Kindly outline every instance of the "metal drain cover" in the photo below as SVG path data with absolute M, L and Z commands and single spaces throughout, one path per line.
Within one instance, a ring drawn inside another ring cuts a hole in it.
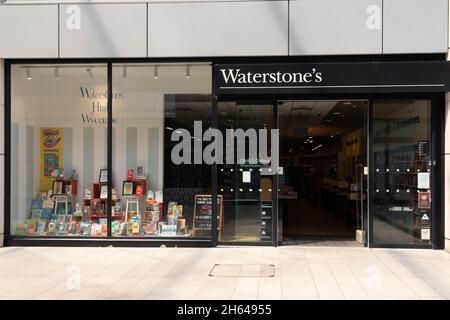
M 275 277 L 275 265 L 269 264 L 215 264 L 210 272 L 209 276 L 220 277 Z

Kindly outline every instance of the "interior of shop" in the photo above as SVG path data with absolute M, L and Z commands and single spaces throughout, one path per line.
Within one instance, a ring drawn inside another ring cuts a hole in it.
M 280 101 L 278 107 L 278 117 L 280 132 L 280 166 L 282 171 L 279 175 L 279 213 L 282 217 L 282 232 L 284 241 L 309 237 L 350 237 L 354 239 L 356 230 L 361 228 L 363 222 L 361 216 L 361 202 L 366 199 L 365 186 L 364 168 L 367 164 L 367 143 L 366 135 L 367 101 L 316 101 Z

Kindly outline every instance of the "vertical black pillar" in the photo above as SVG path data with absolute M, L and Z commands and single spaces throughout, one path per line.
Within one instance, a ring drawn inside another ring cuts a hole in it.
M 445 94 L 443 93 L 432 99 L 431 114 L 432 127 L 431 132 L 432 148 L 432 164 L 431 168 L 432 172 L 432 191 L 431 199 L 433 199 L 432 206 L 431 231 L 432 249 L 445 249 L 445 208 L 444 204 L 445 196 L 445 184 L 442 179 L 445 179 L 445 105 Z
M 272 240 L 275 247 L 279 246 L 278 245 L 278 225 L 279 221 L 278 220 L 278 167 L 272 177 Z M 272 122 L 273 120 L 272 129 L 278 129 L 278 103 L 275 99 L 273 102 L 273 111 Z M 278 145 L 278 160 L 280 157 L 280 141 L 277 141 Z M 270 139 L 270 144 L 274 138 L 271 134 Z M 273 160 L 273 154 L 274 150 L 271 150 L 271 157 Z M 280 166 L 280 164 L 277 165 Z
M 367 247 L 373 247 L 373 216 L 371 212 L 371 201 L 373 194 L 374 179 L 373 178 L 375 173 L 373 153 L 373 110 L 374 100 L 372 96 L 368 101 L 367 120 L 367 162 L 368 170 L 366 200 L 367 215 L 365 215 L 363 229 L 366 230 L 365 241 Z
M 11 66 L 10 62 L 6 60 L 4 67 L 4 86 L 5 91 L 4 122 L 5 122 L 4 129 L 4 193 L 4 239 L 6 246 L 10 236 L 11 226 L 10 224 L 11 220 L 10 200 L 11 194 L 10 186 L 11 178 L 10 171 L 11 173 Z
M 107 121 L 107 151 L 108 183 L 107 188 L 108 192 L 107 203 L 107 236 L 111 238 L 112 202 L 112 151 L 112 126 L 113 122 L 112 107 L 112 99 L 113 95 L 112 90 L 112 63 L 108 61 L 107 68 Z
M 218 223 L 220 222 L 217 218 L 220 209 L 217 204 L 218 177 L 217 176 L 217 165 L 215 162 L 211 167 L 211 179 L 212 201 L 212 225 L 211 234 L 212 246 L 217 246 L 218 238 Z M 217 97 L 214 93 L 214 87 L 213 90 L 212 110 L 211 121 L 211 128 L 218 128 L 218 118 L 217 120 L 218 112 L 218 106 Z

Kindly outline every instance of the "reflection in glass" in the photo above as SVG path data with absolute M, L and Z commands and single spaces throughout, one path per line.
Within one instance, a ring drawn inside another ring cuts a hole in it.
M 393 101 L 375 101 L 373 112 L 373 153 L 374 185 L 372 194 L 373 234 L 373 241 L 375 245 L 429 245 L 431 238 L 431 160 L 431 102 L 427 100 Z
M 250 141 L 247 137 L 245 141 L 246 154 L 244 158 L 238 160 L 237 148 L 234 148 L 234 164 L 218 165 L 218 171 L 219 187 L 218 194 L 223 195 L 224 201 L 223 224 L 220 240 L 227 241 L 272 241 L 272 175 L 263 175 L 261 169 L 266 166 L 258 156 L 254 159 L 250 158 L 249 149 Z M 227 129 L 241 129 L 245 131 L 249 129 L 262 129 L 266 128 L 269 132 L 268 139 L 268 150 L 270 154 L 270 130 L 272 126 L 272 105 L 254 105 L 245 103 L 223 102 L 219 104 L 219 127 L 225 138 Z

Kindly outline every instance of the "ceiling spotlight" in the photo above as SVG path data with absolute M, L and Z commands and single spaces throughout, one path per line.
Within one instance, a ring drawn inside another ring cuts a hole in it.
M 59 67 L 55 67 L 54 73 L 55 79 L 60 79 L 60 71 Z
M 154 78 L 157 79 L 159 75 L 158 74 L 158 66 L 155 65 L 154 70 Z
M 26 77 L 29 81 L 30 80 L 32 79 L 31 74 L 31 70 L 28 66 L 26 69 Z
M 86 70 L 92 79 L 94 77 L 93 73 L 90 67 L 86 69 Z
M 125 66 L 123 66 L 123 77 L 124 79 L 127 78 L 127 67 Z
M 191 76 L 190 69 L 190 65 L 187 65 L 186 70 L 186 77 L 188 80 Z

